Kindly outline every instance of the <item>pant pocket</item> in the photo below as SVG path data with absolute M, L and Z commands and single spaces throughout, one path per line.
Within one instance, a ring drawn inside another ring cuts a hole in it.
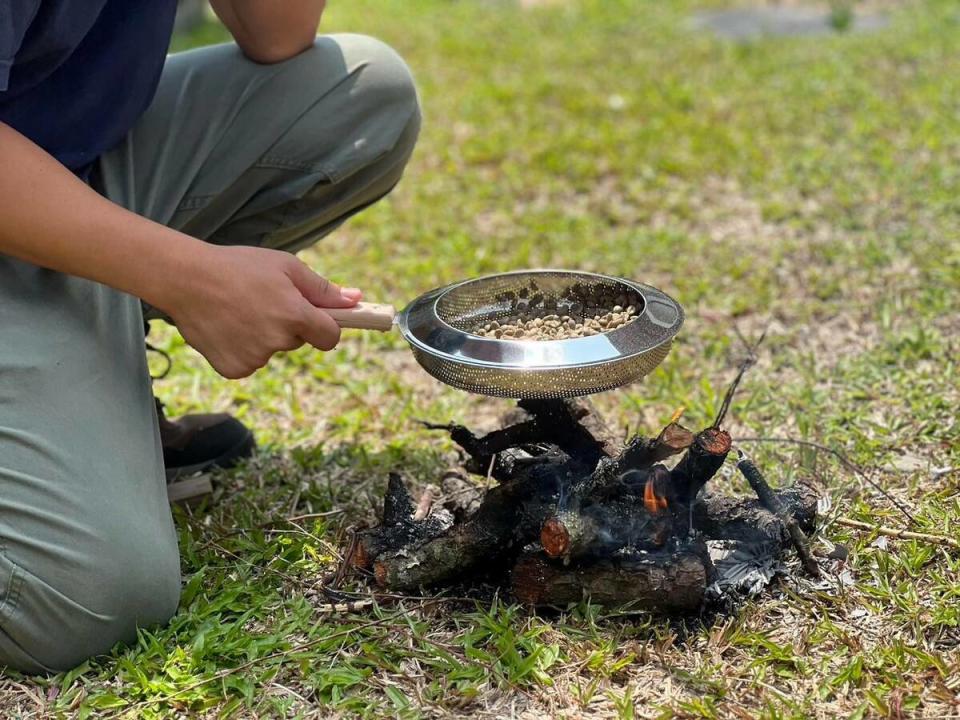
M 23 577 L 23 570 L 18 565 L 8 558 L 4 550 L 0 546 L 0 628 L 17 608 Z

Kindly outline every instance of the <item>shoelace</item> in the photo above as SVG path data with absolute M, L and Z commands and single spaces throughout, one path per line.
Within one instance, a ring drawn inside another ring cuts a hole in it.
M 165 378 L 169 373 L 172 367 L 172 359 L 166 351 L 159 348 L 146 341 L 145 342 L 146 349 L 149 353 L 151 351 L 160 355 L 166 363 L 166 366 L 160 374 L 156 375 L 151 374 L 150 376 L 152 380 L 160 380 Z

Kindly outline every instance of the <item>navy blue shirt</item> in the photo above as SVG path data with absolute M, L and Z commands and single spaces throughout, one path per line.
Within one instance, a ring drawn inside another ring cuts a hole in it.
M 173 26 L 177 0 L 0 0 L 0 120 L 19 131 L 84 179 L 95 159 L 120 142 L 151 101 L 162 69 Z

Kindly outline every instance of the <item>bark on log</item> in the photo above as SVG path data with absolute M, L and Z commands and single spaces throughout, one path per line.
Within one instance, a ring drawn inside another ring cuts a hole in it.
M 525 545 L 536 540 L 545 518 L 555 510 L 558 490 L 554 477 L 535 468 L 527 477 L 494 487 L 487 492 L 477 512 L 463 522 L 452 527 L 449 532 L 419 544 L 415 542 L 392 547 L 373 562 L 375 577 L 380 585 L 396 589 L 407 589 L 432 585 L 469 573 L 476 567 L 516 553 Z
M 422 520 L 414 520 L 415 509 L 412 499 L 401 477 L 395 473 L 391 473 L 388 479 L 388 485 L 380 525 L 358 532 L 350 564 L 357 568 L 370 569 L 375 559 L 386 553 L 411 544 L 419 544 L 443 534 L 452 526 L 454 519 L 453 514 L 445 510 L 433 512 Z
M 562 558 L 566 560 L 609 556 L 626 547 L 644 550 L 654 550 L 666 544 L 674 529 L 673 517 L 667 512 L 651 514 L 641 511 L 636 512 L 632 515 L 625 511 L 625 504 L 620 507 L 605 505 L 592 507 L 588 512 L 558 514 L 547 519 L 541 528 L 540 543 L 546 555 L 553 559 Z M 637 510 L 637 505 L 631 505 L 632 509 Z
M 689 546 L 675 552 L 639 553 L 628 557 L 593 561 L 588 564 L 575 564 L 564 568 L 541 554 L 528 554 L 521 557 L 514 566 L 511 576 L 513 594 L 520 602 L 530 605 L 565 605 L 589 598 L 600 605 L 615 606 L 629 604 L 640 608 L 658 611 L 696 611 L 701 607 L 712 569 L 705 547 Z
M 644 468 L 660 462 L 687 449 L 693 444 L 695 437 L 691 431 L 676 422 L 671 422 L 663 428 L 657 438 L 649 438 L 635 437 L 628 443 L 618 458 L 618 465 L 625 469 Z
M 541 529 L 540 542 L 546 554 L 552 558 L 570 559 L 608 556 L 623 548 L 651 550 L 663 546 L 675 530 L 674 516 L 668 509 L 667 497 L 660 481 L 669 482 L 670 472 L 662 466 L 647 469 L 644 480 L 635 487 L 628 477 L 619 483 L 604 486 L 589 498 L 577 498 L 564 509 L 547 518 Z

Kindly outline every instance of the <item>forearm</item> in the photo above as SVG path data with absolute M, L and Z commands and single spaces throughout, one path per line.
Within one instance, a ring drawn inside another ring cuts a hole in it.
M 207 244 L 136 215 L 101 197 L 40 148 L 8 126 L 0 123 L 0 253 L 57 271 L 93 280 L 139 297 L 164 311 L 169 298 L 175 296 L 171 284 L 185 280 L 211 249 Z
M 211 4 L 218 16 L 230 32 L 244 53 L 254 61 L 269 64 L 283 61 L 304 51 L 312 45 L 327 0 L 211 0 Z

